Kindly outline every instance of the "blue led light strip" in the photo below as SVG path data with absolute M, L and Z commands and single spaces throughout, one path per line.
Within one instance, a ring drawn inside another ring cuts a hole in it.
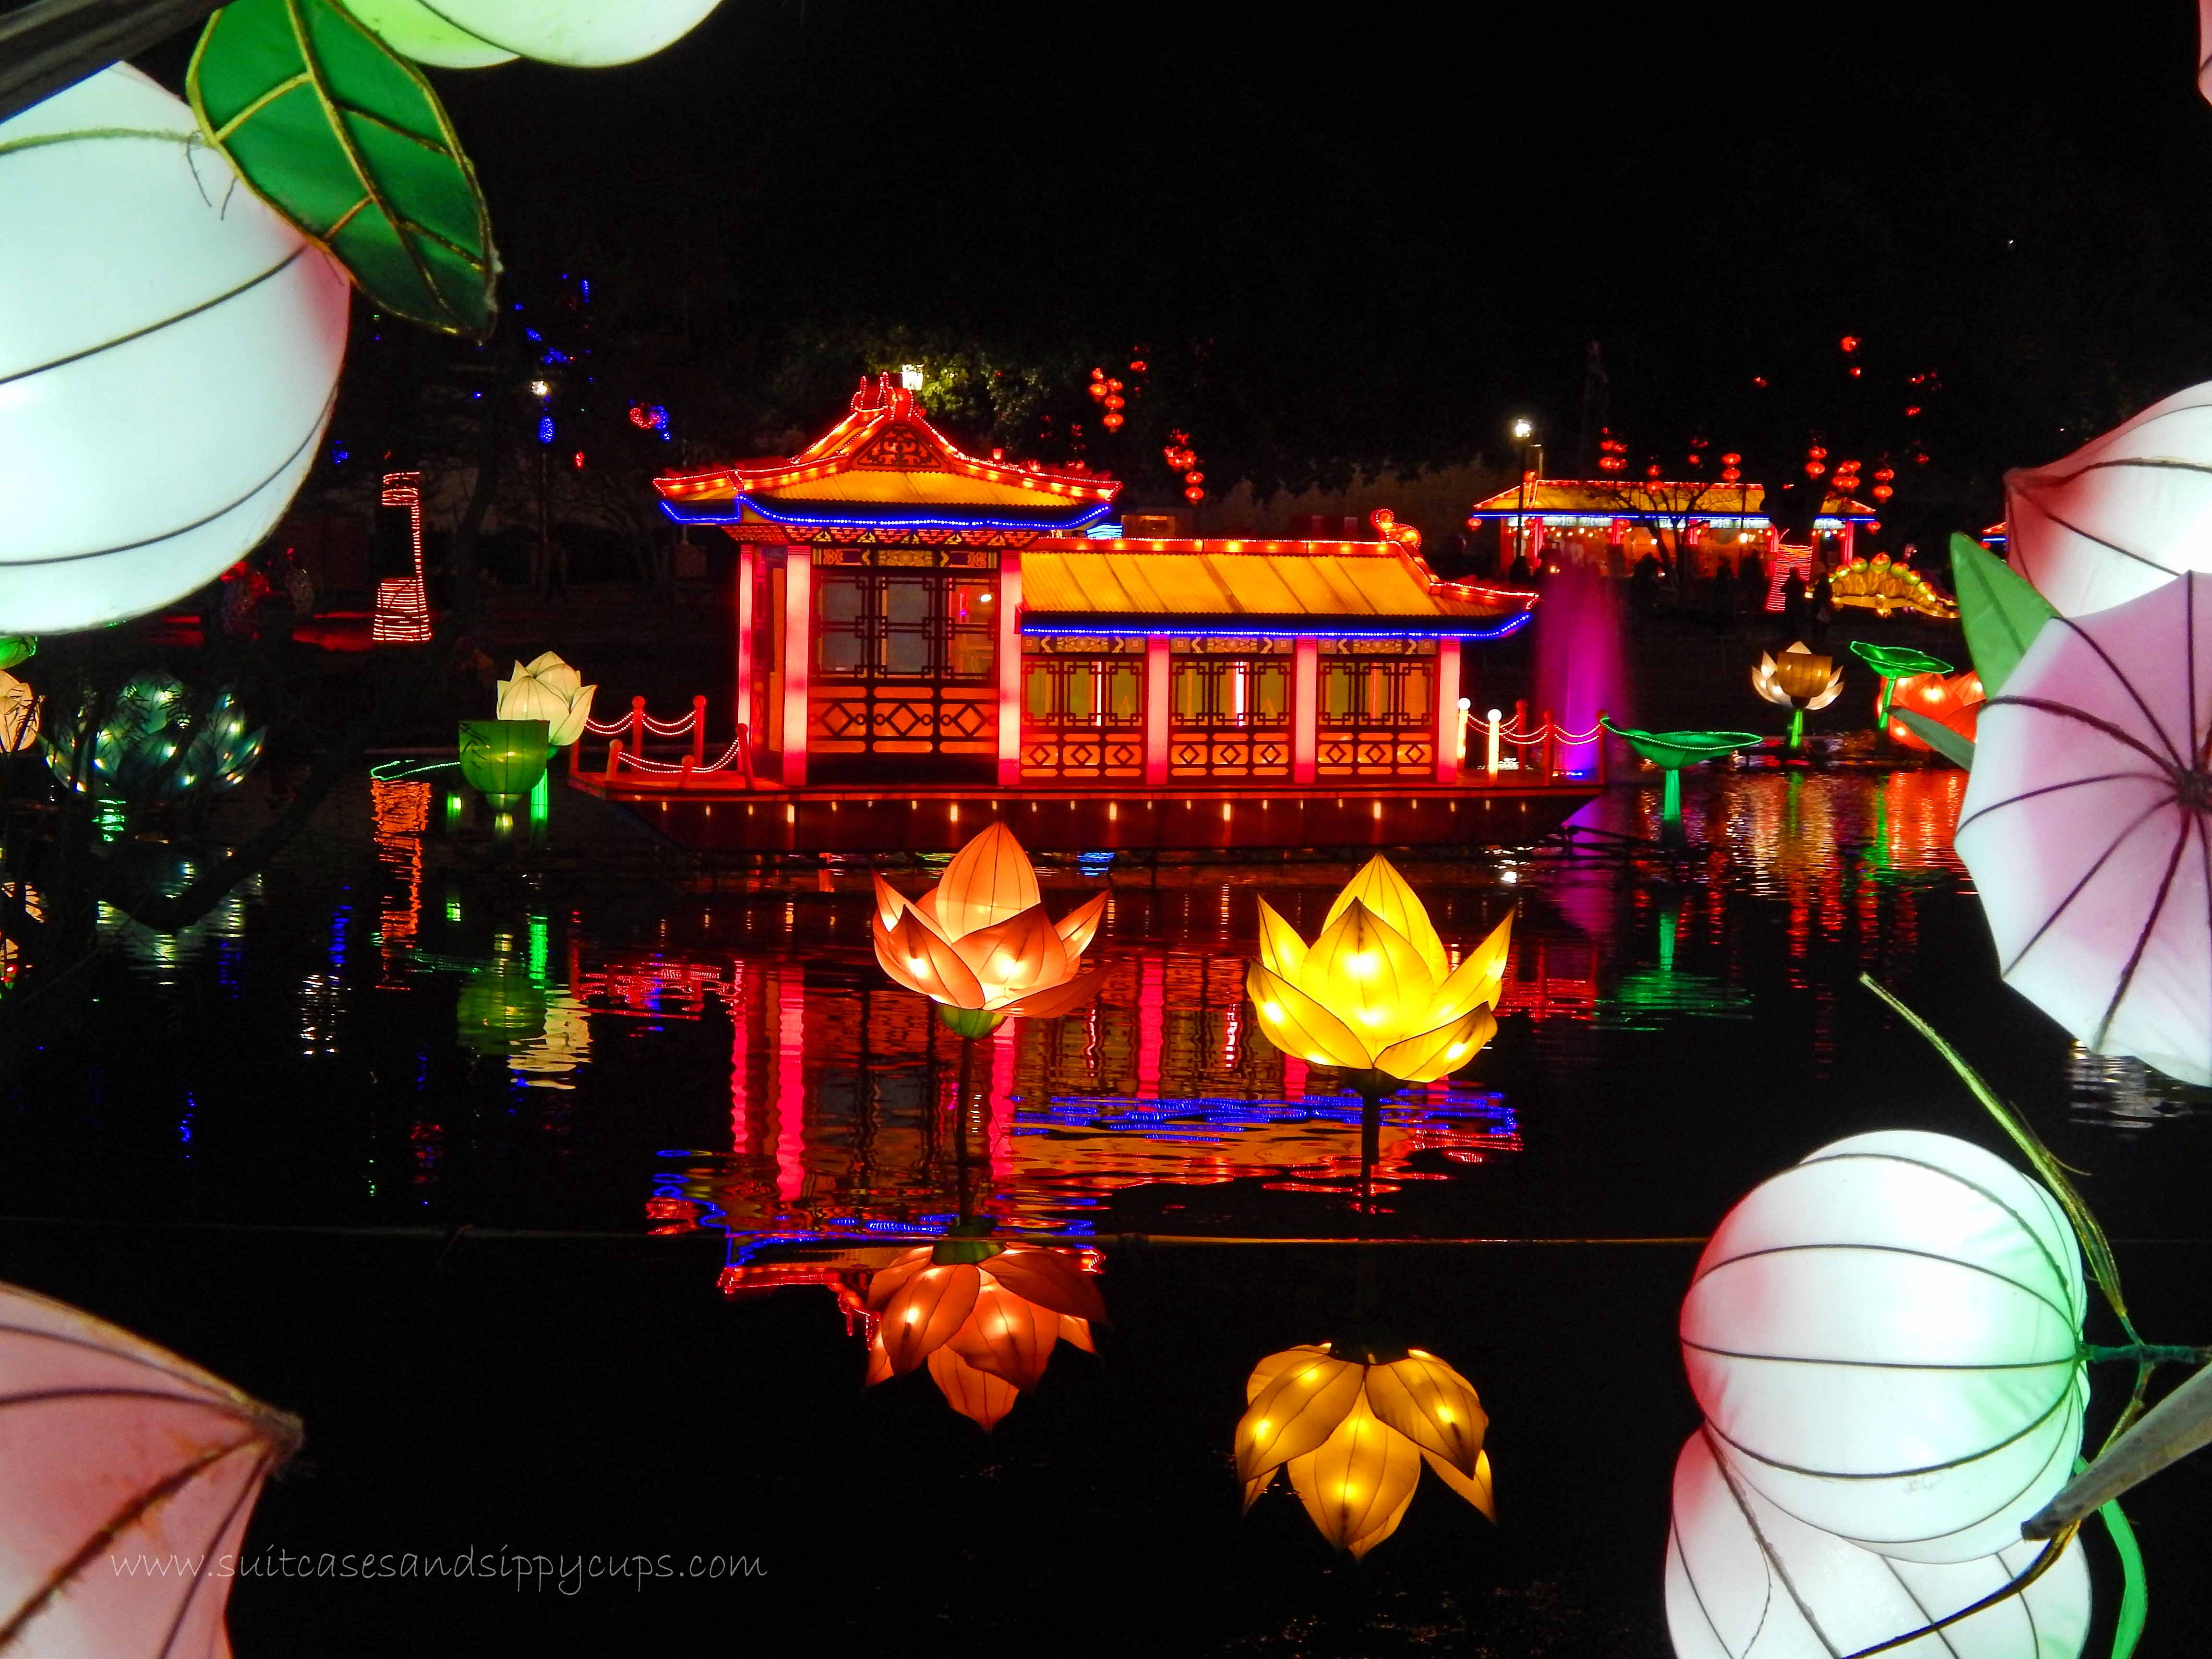
M 1534 611 L 1524 611 L 1493 629 L 1455 628 L 1369 629 L 1346 626 L 1344 618 L 1317 618 L 1310 627 L 1293 629 L 1250 627 L 1230 617 L 1203 626 L 1166 626 L 1139 621 L 1033 624 L 1024 622 L 1020 631 L 1025 637 L 1112 635 L 1121 636 L 1302 638 L 1318 635 L 1369 639 L 1426 639 L 1451 636 L 1484 641 L 1510 637 L 1534 620 Z
M 921 529 L 1030 531 L 1042 533 L 1063 533 L 1082 530 L 1103 519 L 1113 509 L 1110 501 L 1085 506 L 1078 516 L 1064 520 L 1012 521 L 979 518 L 861 518 L 815 517 L 773 512 L 747 497 L 738 497 L 736 512 L 723 515 L 681 513 L 672 501 L 662 501 L 663 513 L 679 524 L 725 525 L 742 523 L 746 507 L 769 522 L 798 527 L 915 530 Z

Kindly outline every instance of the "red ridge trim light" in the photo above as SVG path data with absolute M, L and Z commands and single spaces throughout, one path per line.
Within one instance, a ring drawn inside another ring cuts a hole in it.
M 886 427 L 902 427 L 917 441 L 927 457 L 903 471 L 945 471 L 980 482 L 1015 486 L 1074 501 L 1110 502 L 1122 487 L 1120 481 L 1097 473 L 1052 471 L 1033 463 L 1020 465 L 975 458 L 961 450 L 933 425 L 915 402 L 913 392 L 884 375 L 872 384 L 864 379 L 850 414 L 798 456 L 660 476 L 653 483 L 663 497 L 692 499 L 703 495 L 742 495 L 775 491 L 860 468 L 866 453 Z

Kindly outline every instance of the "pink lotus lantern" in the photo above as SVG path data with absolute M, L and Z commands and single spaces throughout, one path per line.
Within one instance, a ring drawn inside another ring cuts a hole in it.
M 1954 845 L 1974 878 L 2005 978 L 2094 1053 L 2136 1056 L 2161 1072 L 2197 1085 L 2212 1085 L 2212 578 L 2192 571 L 2142 597 L 2093 615 L 2047 622 L 1984 709 Z

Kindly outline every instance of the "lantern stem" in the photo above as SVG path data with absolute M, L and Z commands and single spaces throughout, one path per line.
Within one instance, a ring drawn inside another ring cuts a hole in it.
M 1878 729 L 1886 738 L 1888 732 L 1890 713 L 1895 682 L 1892 677 L 1883 676 L 1881 681 L 1881 691 L 1878 720 Z
M 1788 748 L 1792 753 L 1801 751 L 1802 745 L 1804 719 L 1803 708 L 1793 706 L 1788 738 Z
M 1681 806 L 1680 768 L 1667 768 L 1664 773 L 1662 824 L 1678 829 L 1680 823 Z

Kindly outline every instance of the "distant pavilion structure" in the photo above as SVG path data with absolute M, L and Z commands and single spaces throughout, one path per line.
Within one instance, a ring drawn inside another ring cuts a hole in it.
M 1678 534 L 1686 534 L 1692 574 L 1704 575 L 1753 553 L 1771 565 L 1780 544 L 1776 527 L 1762 511 L 1765 491 L 1762 484 L 1692 481 L 1528 479 L 1474 503 L 1468 517 L 1471 531 L 1495 524 L 1499 571 L 1505 571 L 1523 551 L 1533 563 L 1541 556 L 1624 576 L 1649 552 L 1668 562 L 1668 546 Z M 1848 496 L 1830 493 L 1815 520 L 1810 552 L 1820 564 L 1837 565 L 1852 556 L 1856 531 L 1878 522 L 1875 509 Z
M 1308 814 L 1308 793 L 1345 791 L 1313 807 L 1358 817 L 1358 839 L 1403 839 L 1407 819 L 1390 808 L 1436 795 L 1437 830 L 1482 838 L 1445 794 L 1480 784 L 1524 823 L 1555 823 L 1590 792 L 1564 749 L 1542 742 L 1540 777 L 1486 770 L 1480 741 L 1468 776 L 1469 650 L 1526 627 L 1538 599 L 1526 589 L 1440 580 L 1420 557 L 1419 533 L 1377 510 L 1366 538 L 1280 539 L 1123 533 L 1164 526 L 1112 521 L 1121 483 L 1091 471 L 967 454 L 933 424 L 908 387 L 865 380 L 846 416 L 799 454 L 666 474 L 655 481 L 665 513 L 680 525 L 720 528 L 738 544 L 733 626 L 736 739 L 716 761 L 695 732 L 681 765 L 645 754 L 648 738 L 684 723 L 617 722 L 605 769 L 580 762 L 577 781 L 611 795 L 668 799 L 733 793 L 757 829 L 762 793 L 781 793 L 780 817 L 804 845 L 808 819 L 842 811 L 844 845 L 859 829 L 848 797 L 879 822 L 889 809 L 977 825 L 981 793 L 1027 839 L 1054 830 L 1036 815 L 1053 805 L 1074 845 L 1340 844 L 1348 838 Z

